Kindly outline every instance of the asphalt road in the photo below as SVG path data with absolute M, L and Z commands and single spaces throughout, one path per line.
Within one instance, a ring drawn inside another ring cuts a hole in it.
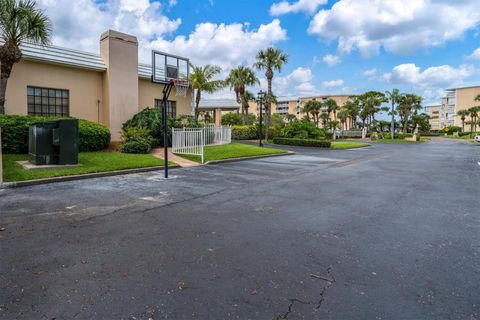
M 95 179 L 13 189 L 0 190 L 0 319 L 323 319 L 480 319 L 480 150 L 480 146 L 445 140 L 430 143 L 394 145 L 377 144 L 369 148 L 347 151 L 296 149 L 298 155 L 174 170 L 172 179 L 164 180 L 161 172 Z

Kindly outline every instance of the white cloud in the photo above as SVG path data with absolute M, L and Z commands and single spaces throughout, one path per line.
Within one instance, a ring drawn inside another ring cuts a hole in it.
M 142 46 L 153 38 L 161 37 L 177 30 L 181 23 L 181 18 L 171 19 L 163 14 L 160 2 L 151 2 L 147 0 L 108 0 L 104 2 L 97 2 L 89 0 L 37 0 L 38 4 L 46 13 L 52 21 L 53 27 L 53 44 L 93 52 L 99 52 L 99 39 L 102 32 L 112 29 L 137 36 Z
M 272 4 L 270 8 L 270 14 L 273 16 L 277 16 L 286 14 L 291 13 L 304 12 L 308 14 L 314 14 L 320 6 L 326 4 L 329 0 L 298 0 L 297 2 L 291 3 L 287 1 L 283 1 Z
M 335 88 L 340 87 L 344 85 L 344 81 L 341 79 L 336 79 L 338 80 L 334 80 L 326 81 L 322 82 L 322 86 L 327 89 Z
M 327 66 L 332 67 L 338 65 L 341 61 L 340 57 L 336 55 L 332 55 L 330 54 L 323 57 L 322 60 Z
M 480 60 L 480 48 L 476 48 L 478 49 L 474 50 L 472 54 L 468 56 L 468 59 L 475 60 Z
M 477 0 L 448 1 L 444 0 L 340 0 L 333 5 L 331 9 L 319 11 L 311 21 L 308 32 L 326 40 L 337 40 L 339 53 L 348 53 L 354 50 L 359 50 L 363 56 L 372 56 L 378 54 L 382 46 L 387 52 L 400 53 L 406 53 L 421 48 L 427 48 L 441 45 L 451 40 L 461 38 L 467 30 L 476 27 L 480 20 L 480 12 Z
M 394 67 L 391 72 L 383 74 L 381 79 L 390 83 L 411 85 L 422 94 L 427 101 L 438 101 L 443 94 L 445 89 L 451 86 L 460 85 L 468 78 L 476 73 L 477 71 L 472 65 L 462 65 L 457 68 L 447 65 L 436 66 L 430 67 L 422 71 L 419 67 L 414 64 L 402 64 Z
M 242 64 L 250 64 L 254 59 L 257 52 L 261 49 L 287 38 L 286 30 L 282 28 L 278 19 L 275 19 L 268 24 L 264 24 L 255 30 L 251 30 L 244 24 L 237 23 L 233 24 L 224 24 L 204 23 L 198 24 L 193 32 L 187 36 L 178 36 L 171 41 L 160 38 L 149 43 L 149 49 L 156 49 L 188 57 L 191 59 L 194 64 L 203 65 L 208 63 L 219 65 L 225 70 L 235 67 Z
M 367 70 L 366 69 L 363 73 L 363 75 L 364 75 L 368 77 L 372 77 L 376 75 L 377 74 L 377 70 L 376 68 L 372 68 Z

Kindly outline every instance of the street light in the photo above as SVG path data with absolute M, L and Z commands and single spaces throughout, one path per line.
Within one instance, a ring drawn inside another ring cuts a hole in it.
M 259 103 L 259 107 L 260 111 L 259 116 L 259 147 L 263 147 L 262 138 L 263 133 L 262 130 L 262 125 L 263 125 L 262 121 L 262 117 L 263 101 L 265 97 L 265 91 L 264 93 L 261 89 L 257 94 L 257 98 Z

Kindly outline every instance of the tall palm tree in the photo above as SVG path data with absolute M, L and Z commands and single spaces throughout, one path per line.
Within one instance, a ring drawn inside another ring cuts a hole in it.
M 469 110 L 460 110 L 457 112 L 457 116 L 459 116 L 462 122 L 462 132 L 466 131 L 465 130 L 465 124 L 466 116 L 467 118 L 470 114 Z
M 264 70 L 268 85 L 267 95 L 265 103 L 266 119 L 266 138 L 268 141 L 268 129 L 270 124 L 271 108 L 273 94 L 272 91 L 272 80 L 274 76 L 274 71 L 280 72 L 285 64 L 288 62 L 288 56 L 281 49 L 270 47 L 265 50 L 261 50 L 257 53 L 256 58 L 256 62 L 254 63 L 254 67 L 259 70 Z
M 199 106 L 201 99 L 202 92 L 212 93 L 224 87 L 224 82 L 220 80 L 213 80 L 214 77 L 221 72 L 221 68 L 219 66 L 211 65 L 205 65 L 204 67 L 198 66 L 193 66 L 192 71 L 189 77 L 190 83 L 193 89 L 196 90 L 195 105 L 195 118 L 198 119 L 199 111 Z
M 359 101 L 357 97 L 354 98 L 344 103 L 343 108 L 348 111 L 348 114 L 351 122 L 350 124 L 350 128 L 354 128 L 356 123 L 357 118 L 360 110 Z
M 385 92 L 386 98 L 390 101 L 391 105 L 391 139 L 394 139 L 395 127 L 395 111 L 396 107 L 400 101 L 401 95 L 400 91 L 398 89 L 394 89 L 391 91 L 387 91 Z
M 303 112 L 307 114 L 311 114 L 314 122 L 318 128 L 319 122 L 319 115 L 321 111 L 322 106 L 321 102 L 314 100 L 308 100 L 307 102 L 306 100 L 303 110 Z
M 251 68 L 243 66 L 240 66 L 230 71 L 229 75 L 225 81 L 226 84 L 230 86 L 230 88 L 234 90 L 236 97 L 237 103 L 241 104 L 241 111 L 243 116 L 243 120 L 244 124 L 248 121 L 248 109 L 249 105 L 248 103 L 249 99 L 245 95 L 247 91 L 245 87 L 250 86 L 260 83 L 257 77 Z
M 475 106 L 468 109 L 471 119 L 471 131 L 472 133 L 477 131 L 478 115 L 479 117 L 480 111 L 480 106 Z
M 342 126 L 342 130 L 346 130 L 346 124 L 349 117 L 349 112 L 346 108 L 342 108 L 338 113 L 337 115 L 340 122 Z
M 36 6 L 36 2 L 32 0 L 0 0 L 0 42 L 4 42 L 0 47 L 0 59 L 1 63 L 0 78 L 0 114 L 5 114 L 5 104 L 7 84 L 14 64 L 20 62 L 22 55 L 20 44 L 23 42 L 29 42 L 37 44 L 46 45 L 50 43 L 50 38 L 52 29 L 49 18 Z
M 332 113 L 334 114 L 334 118 L 336 121 L 336 114 L 339 107 L 335 100 L 334 100 L 330 98 L 324 102 L 324 106 L 326 107 L 328 116 L 330 117 L 330 114 Z

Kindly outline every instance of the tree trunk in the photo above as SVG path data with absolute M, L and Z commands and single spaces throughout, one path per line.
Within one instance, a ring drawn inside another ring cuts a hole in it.
M 392 112 L 391 119 L 391 139 L 394 139 L 395 128 L 394 121 L 395 123 L 394 110 L 394 104 L 392 101 L 392 105 L 391 114 Z
M 199 112 L 199 105 L 201 98 L 201 90 L 199 89 L 197 89 L 196 101 L 195 110 L 195 119 L 198 120 Z
M 266 74 L 268 82 L 268 92 L 267 90 L 268 95 L 268 99 L 265 104 L 265 122 L 266 128 L 265 139 L 268 143 L 269 133 L 270 120 L 271 110 L 272 90 L 272 82 L 273 76 L 272 72 L 267 71 L 267 74 Z
M 5 114 L 5 110 L 6 92 L 8 80 L 11 73 L 12 67 L 13 66 L 8 66 L 6 62 L 2 62 L 1 64 L 0 81 L 0 114 Z
M 241 105 L 242 107 L 243 123 L 244 125 L 247 124 L 248 119 L 247 118 L 247 103 L 245 99 L 245 97 L 243 94 L 241 101 L 242 101 Z

